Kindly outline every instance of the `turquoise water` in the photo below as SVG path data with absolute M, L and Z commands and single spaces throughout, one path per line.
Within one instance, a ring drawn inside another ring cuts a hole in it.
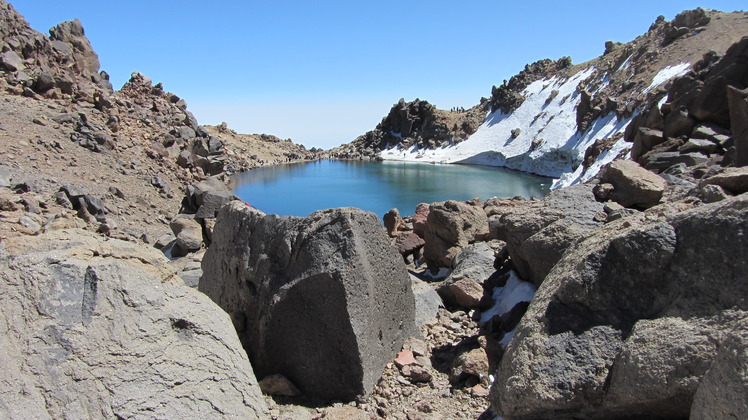
M 398 208 L 402 215 L 412 215 L 417 204 L 448 200 L 468 200 L 479 196 L 483 200 L 494 197 L 541 197 L 547 194 L 552 180 L 545 178 L 500 168 L 466 165 L 439 165 L 420 163 L 322 160 L 313 162 L 273 166 L 248 171 L 234 176 L 234 193 L 244 201 L 268 214 L 304 216 L 316 210 L 338 207 L 356 207 L 373 212 L 381 218 L 391 208 Z

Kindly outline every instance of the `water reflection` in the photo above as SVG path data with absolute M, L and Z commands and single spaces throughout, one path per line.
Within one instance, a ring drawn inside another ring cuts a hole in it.
M 286 215 L 304 216 L 318 209 L 351 206 L 371 211 L 380 216 L 395 206 L 404 214 L 412 214 L 417 203 L 441 201 L 450 199 L 467 200 L 478 197 L 484 200 L 493 197 L 541 197 L 548 193 L 551 179 L 522 173 L 500 168 L 466 165 L 442 165 L 395 162 L 343 161 L 321 161 L 265 167 L 234 176 L 234 191 L 239 197 L 265 212 Z

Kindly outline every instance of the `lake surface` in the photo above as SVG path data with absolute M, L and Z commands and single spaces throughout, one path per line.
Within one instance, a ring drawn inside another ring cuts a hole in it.
M 322 160 L 313 162 L 271 166 L 252 170 L 234 176 L 234 193 L 244 201 L 268 214 L 304 216 L 316 210 L 339 207 L 356 207 L 373 212 L 381 218 L 389 209 L 398 208 L 402 216 L 414 214 L 416 204 L 450 200 L 469 200 L 478 196 L 483 200 L 494 197 L 541 197 L 548 194 L 552 179 L 494 167 L 463 165 L 440 165 L 421 163 Z

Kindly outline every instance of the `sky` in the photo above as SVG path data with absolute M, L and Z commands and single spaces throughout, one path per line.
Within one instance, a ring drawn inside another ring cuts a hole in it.
M 490 94 L 492 85 L 498 85 L 538 59 L 571 56 L 574 63 L 581 63 L 601 55 L 606 41 L 628 42 L 647 31 L 659 14 L 670 20 L 682 10 L 701 7 L 727 11 L 746 9 L 745 0 L 705 1 L 556 1 L 408 0 L 392 1 L 217 0 L 211 1 L 136 0 L 107 2 L 99 0 L 9 0 L 35 30 L 45 33 L 59 22 L 79 18 L 116 90 L 120 88 L 135 70 L 142 73 L 184 99 L 201 124 L 218 124 L 224 121 L 237 132 L 272 134 L 310 147 L 330 148 L 348 142 L 376 126 L 400 98 L 427 100 L 440 108 L 471 107 Z

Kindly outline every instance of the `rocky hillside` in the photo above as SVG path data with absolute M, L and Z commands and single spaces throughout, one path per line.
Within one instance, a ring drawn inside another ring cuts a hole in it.
M 357 138 L 351 143 L 331 150 L 329 155 L 346 159 L 357 158 L 365 156 L 371 158 L 377 157 L 379 152 L 395 147 L 403 148 L 432 149 L 458 144 L 476 131 L 484 116 L 486 107 L 482 104 L 467 110 L 455 109 L 448 111 L 438 109 L 426 101 L 417 100 L 406 103 L 403 98 L 391 108 L 389 113 L 375 129 Z
M 632 120 L 653 107 L 662 108 L 664 117 L 685 91 L 669 89 L 676 77 L 704 78 L 705 72 L 748 32 L 748 16 L 742 12 L 727 13 L 697 9 L 680 13 L 672 22 L 658 17 L 647 33 L 626 44 L 607 42 L 602 56 L 583 64 L 573 65 L 568 57 L 556 61 L 544 60 L 526 66 L 524 70 L 501 85 L 493 87 L 491 97 L 471 110 L 484 118 L 479 127 L 462 141 L 446 141 L 443 134 L 429 139 L 430 132 L 418 132 L 419 139 L 398 138 L 398 119 L 392 118 L 395 108 L 379 127 L 340 149 L 342 153 L 351 155 L 368 153 L 385 159 L 493 165 L 559 178 L 555 188 L 589 179 L 605 164 L 620 156 L 627 156 L 633 146 L 635 132 L 624 135 Z M 720 121 L 718 131 L 731 130 L 727 121 Z M 725 153 L 719 148 L 708 155 Z

